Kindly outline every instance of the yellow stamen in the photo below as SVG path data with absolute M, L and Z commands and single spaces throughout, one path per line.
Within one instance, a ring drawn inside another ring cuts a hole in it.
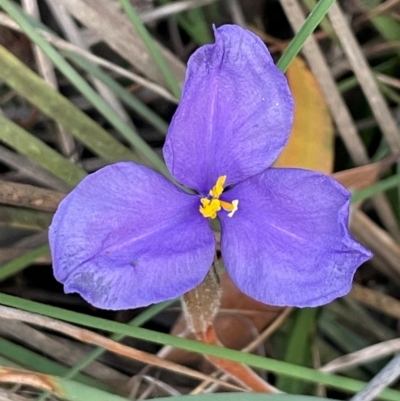
M 226 211 L 230 212 L 229 214 L 228 212 L 228 217 L 232 217 L 237 210 L 238 210 L 238 206 L 239 200 L 234 200 L 230 203 L 221 200 L 219 201 L 222 208 Z
M 204 217 L 209 218 L 215 219 L 217 216 L 217 212 L 222 209 L 221 208 L 220 201 L 216 199 L 201 198 L 201 204 L 202 204 L 199 209 L 200 212 Z
M 204 217 L 214 219 L 217 217 L 217 212 L 221 211 L 221 208 L 228 212 L 228 217 L 232 217 L 238 209 L 239 200 L 234 200 L 230 203 L 219 199 L 224 189 L 223 187 L 226 181 L 226 175 L 219 177 L 214 187 L 209 191 L 209 197 L 201 198 L 201 204 L 199 208 L 200 212 Z
M 223 187 L 226 181 L 226 175 L 222 176 L 220 176 L 217 180 L 217 181 L 214 187 L 209 191 L 209 195 L 214 198 L 216 198 L 218 199 L 221 195 L 223 191 Z

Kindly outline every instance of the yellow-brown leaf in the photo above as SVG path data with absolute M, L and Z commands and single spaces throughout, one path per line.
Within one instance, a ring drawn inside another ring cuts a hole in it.
M 318 83 L 315 78 L 302 59 L 297 57 L 291 64 L 287 71 L 287 77 L 295 102 L 294 125 L 287 145 L 274 165 L 280 167 L 298 167 L 320 171 L 328 174 L 332 173 L 334 152 L 333 148 L 334 132 L 332 121 L 326 101 Z

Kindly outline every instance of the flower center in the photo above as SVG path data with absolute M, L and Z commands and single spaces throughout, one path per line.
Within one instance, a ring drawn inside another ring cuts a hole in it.
M 217 216 L 217 212 L 222 209 L 228 212 L 228 217 L 232 217 L 238 209 L 239 200 L 234 200 L 230 203 L 219 199 L 223 191 L 226 180 L 226 175 L 219 177 L 215 185 L 209 192 L 209 196 L 204 198 L 200 199 L 201 204 L 199 210 L 202 215 L 207 218 L 215 219 Z

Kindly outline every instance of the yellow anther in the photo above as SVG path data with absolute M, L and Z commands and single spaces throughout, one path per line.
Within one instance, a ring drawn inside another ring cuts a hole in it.
M 223 191 L 223 187 L 226 181 L 226 175 L 222 176 L 220 176 L 217 180 L 217 181 L 214 187 L 209 191 L 209 195 L 214 198 L 219 198 Z
M 201 198 L 201 204 L 202 204 L 199 209 L 200 212 L 204 217 L 214 219 L 217 217 L 217 212 L 222 209 L 221 208 L 220 201 L 216 199 Z
M 215 185 L 209 192 L 209 197 L 203 198 L 200 199 L 201 204 L 199 208 L 200 212 L 204 217 L 214 219 L 217 217 L 217 212 L 221 211 L 221 208 L 228 212 L 228 217 L 232 217 L 238 209 L 239 200 L 234 200 L 230 203 L 219 199 L 219 198 L 223 192 L 223 188 L 226 181 L 226 175 L 219 177 Z

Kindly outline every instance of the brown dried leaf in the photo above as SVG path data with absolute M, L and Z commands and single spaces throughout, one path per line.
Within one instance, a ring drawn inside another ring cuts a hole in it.
M 350 169 L 334 173 L 332 176 L 343 185 L 347 188 L 351 190 L 359 190 L 367 187 L 377 182 L 380 176 L 398 159 L 398 155 L 387 157 L 387 158 L 381 161 L 371 164 Z

